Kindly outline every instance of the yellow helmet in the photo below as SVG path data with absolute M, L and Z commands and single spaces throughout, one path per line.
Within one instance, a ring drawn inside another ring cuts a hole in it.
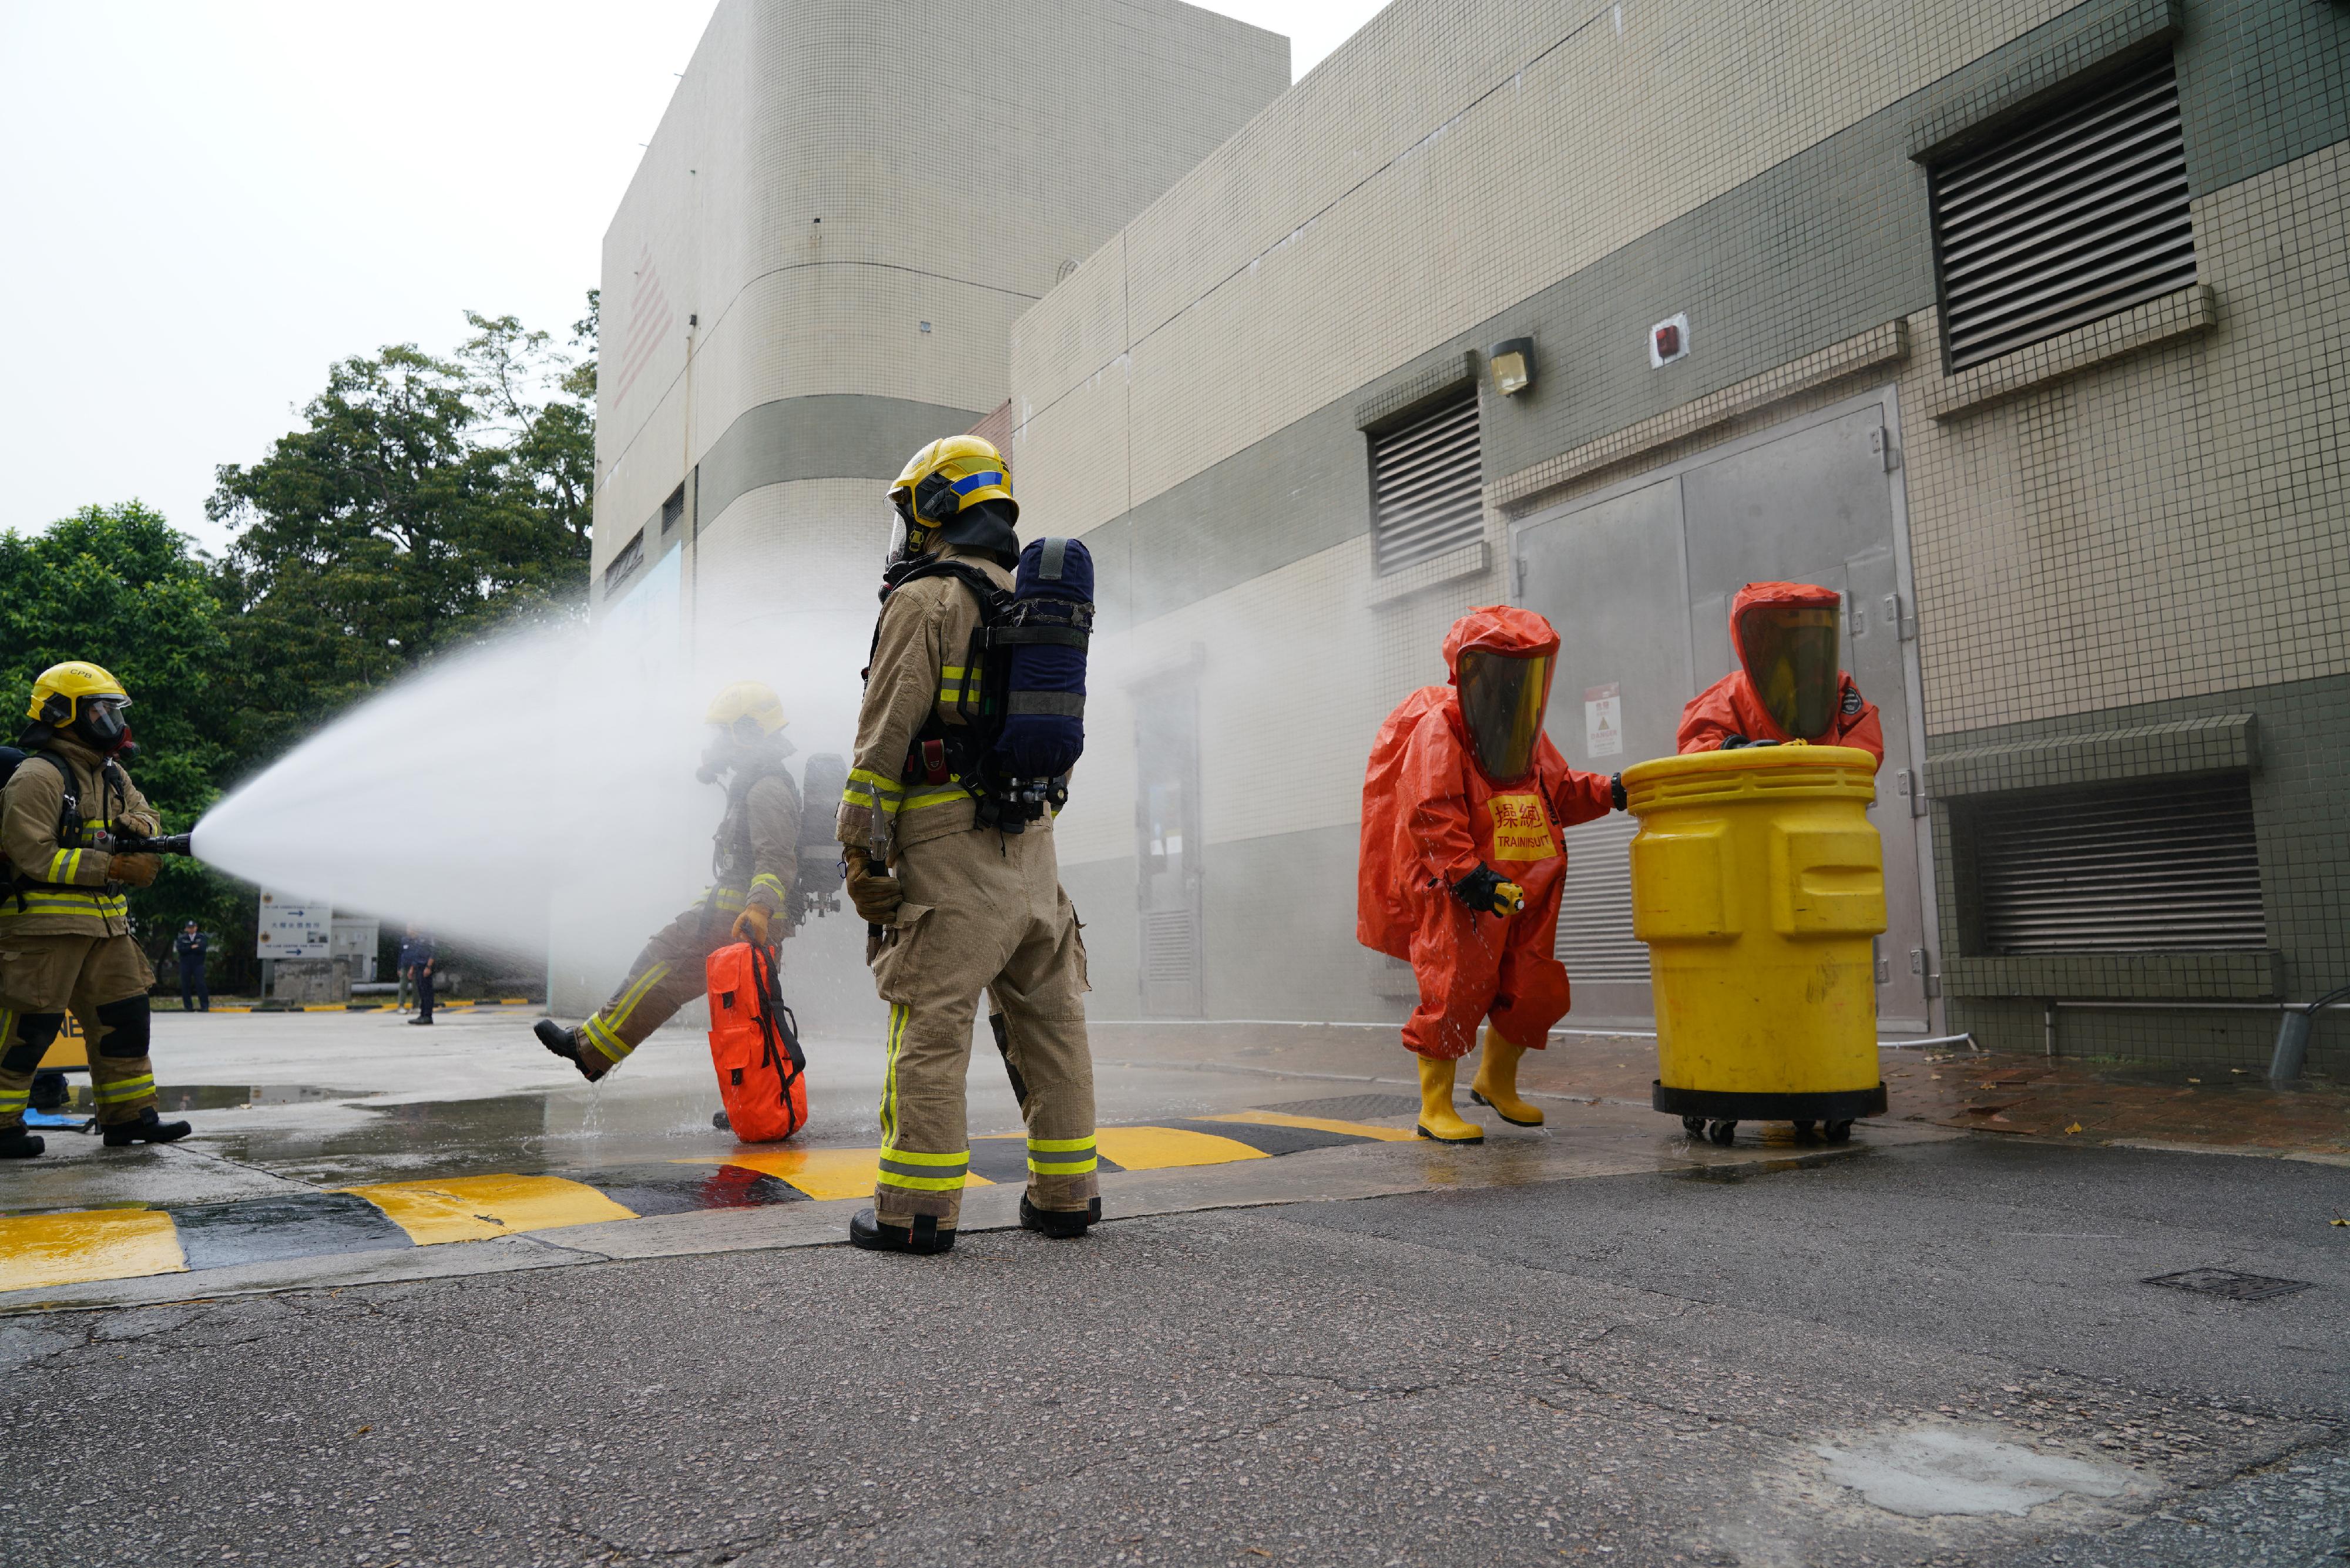
M 82 703 L 88 699 L 109 699 L 119 707 L 129 707 L 130 700 L 121 685 L 106 669 L 87 661 L 75 660 L 57 664 L 43 671 L 34 683 L 26 716 L 60 728 L 82 717 Z
M 1001 452 L 990 441 L 965 434 L 944 438 L 926 445 L 910 459 L 890 488 L 890 499 L 910 528 L 945 526 L 968 509 L 990 500 L 1002 501 L 1010 510 L 1009 521 L 1016 522 L 1019 508 L 1013 496 L 1009 468 Z
M 748 742 L 779 733 L 789 723 L 777 693 L 764 683 L 746 680 L 731 683 L 714 695 L 705 712 L 705 722 L 723 727 L 739 741 Z

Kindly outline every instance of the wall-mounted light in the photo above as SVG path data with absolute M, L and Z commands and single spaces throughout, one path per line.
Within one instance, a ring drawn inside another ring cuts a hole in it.
M 1517 337 L 1496 344 L 1488 351 L 1495 389 L 1503 397 L 1514 395 L 1531 388 L 1534 373 L 1534 338 Z

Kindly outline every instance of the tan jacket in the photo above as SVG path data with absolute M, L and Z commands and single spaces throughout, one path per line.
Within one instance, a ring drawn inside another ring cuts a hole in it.
M 934 711 L 942 722 L 961 728 L 966 722 L 952 706 L 966 688 L 976 700 L 982 670 L 964 668 L 981 617 L 975 597 L 965 584 L 948 576 L 916 579 L 894 590 L 884 603 L 860 711 L 856 745 L 835 832 L 840 842 L 894 858 L 893 849 L 972 827 L 977 803 L 957 779 L 940 784 L 905 778 L 908 755 L 917 732 Z M 1012 576 L 985 555 L 950 546 L 941 555 L 973 564 L 1001 588 L 1011 589 Z
M 778 771 L 757 780 L 738 805 L 732 805 L 717 833 L 720 901 L 736 909 L 738 898 L 764 908 L 771 915 L 781 913 L 797 872 L 799 832 L 802 806 L 799 792 L 788 776 Z
M 60 737 L 47 742 L 52 750 L 73 765 L 83 828 L 76 843 L 60 843 L 57 833 L 65 785 L 57 768 L 38 754 L 28 755 L 16 769 L 0 795 L 0 854 L 5 854 L 8 875 L 51 886 L 26 888 L 22 908 L 14 893 L 0 900 L 0 932 L 8 936 L 60 935 L 106 936 L 129 934 L 127 894 L 109 878 L 113 856 L 90 846 L 99 833 L 109 829 L 150 836 L 160 830 L 160 819 L 119 764 L 102 772 L 99 753 L 76 741 Z

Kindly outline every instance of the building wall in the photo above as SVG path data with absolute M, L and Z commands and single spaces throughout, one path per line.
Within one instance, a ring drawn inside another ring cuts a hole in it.
M 1209 959 L 1211 1015 L 1394 1017 L 1352 935 L 1351 860 L 1327 853 L 1357 818 L 1353 794 L 1378 717 L 1415 684 L 1442 677 L 1436 644 L 1461 608 L 1503 598 L 1509 521 L 1875 384 L 1896 387 L 1932 787 L 1959 776 L 1933 761 L 2023 734 L 2126 730 L 2152 710 L 2258 713 L 2256 794 L 2274 961 L 2266 1001 L 2350 981 L 2349 845 L 2309 825 L 2339 819 L 2345 745 L 2318 693 L 2350 671 L 2350 536 L 2340 444 L 2350 423 L 2350 254 L 2343 197 L 2350 125 L 2350 10 L 2317 0 L 2110 0 L 1778 7 L 1728 16 L 1700 0 L 1558 13 L 1513 5 L 1401 0 L 1089 257 L 1018 323 L 1012 346 L 1014 451 L 1029 525 L 1086 535 L 1102 564 L 1105 622 L 1081 786 L 1062 823 L 1071 888 L 1089 890 L 1097 1012 L 1130 1017 L 1139 1003 L 1107 901 L 1134 898 L 1133 739 L 1116 670 L 1148 670 L 1200 644 L 1210 911 L 1286 910 L 1272 941 Z M 2134 52 L 2168 47 L 2178 66 L 2198 254 L 2198 287 L 1959 376 L 1943 373 L 1923 153 Z M 1382 580 L 1371 566 L 1366 425 L 1481 370 L 1484 347 L 1520 335 L 1537 341 L 1536 388 L 1505 402 L 1483 392 L 1486 548 Z M 2073 1033 L 2099 1048 L 2158 1054 L 2210 1037 L 2242 1054 L 2275 1017 L 2115 1011 Z M 2038 981 L 2110 1000 L 2134 966 L 2101 957 Z M 1690 316 L 1690 357 L 1652 371 L 1644 329 L 1679 309 Z M 2151 982 L 2169 1001 L 2245 1000 L 2241 986 L 2168 971 Z M 1985 982 L 1945 909 L 1939 962 L 1954 985 Z M 1952 991 L 1950 1023 L 1990 1028 L 2016 1004 Z M 1935 814 L 1941 864 L 1950 868 L 1949 815 Z M 2321 1056 L 2350 1031 L 2322 1028 Z

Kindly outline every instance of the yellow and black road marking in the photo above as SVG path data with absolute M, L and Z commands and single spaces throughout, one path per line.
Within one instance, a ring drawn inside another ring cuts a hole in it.
M 553 1175 L 497 1174 L 390 1182 L 163 1210 L 132 1208 L 0 1217 L 0 1293 L 300 1258 L 444 1244 L 648 1216 L 867 1196 L 876 1184 L 879 1149 L 777 1147 L 741 1147 L 727 1156 Z M 1409 1140 L 1411 1130 L 1261 1110 L 1097 1130 L 1103 1173 L 1216 1165 L 1369 1142 Z M 967 1186 L 1024 1182 L 1028 1155 L 1024 1134 L 974 1138 Z

